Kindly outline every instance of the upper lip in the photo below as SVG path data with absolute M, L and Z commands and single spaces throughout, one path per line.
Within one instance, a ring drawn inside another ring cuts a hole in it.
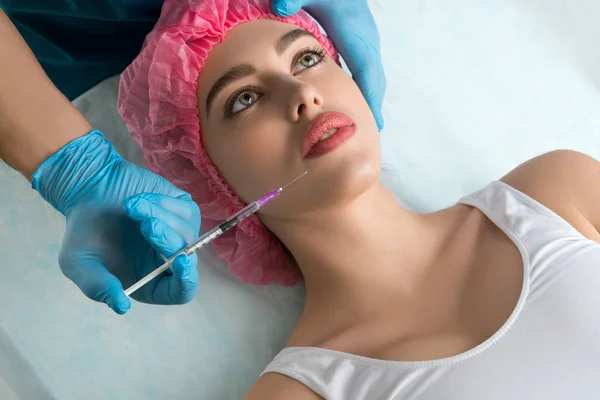
M 354 125 L 354 121 L 350 117 L 343 113 L 339 112 L 328 112 L 320 115 L 311 122 L 305 133 L 303 141 L 303 156 L 306 156 L 317 143 L 324 134 L 333 129 L 338 129 L 346 126 L 350 126 Z

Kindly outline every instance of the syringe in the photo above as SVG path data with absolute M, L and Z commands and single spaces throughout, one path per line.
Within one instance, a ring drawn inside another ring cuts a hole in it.
M 224 233 L 235 226 L 240 222 L 255 213 L 261 208 L 281 194 L 284 189 L 308 173 L 308 170 L 285 185 L 262 196 L 247 206 L 224 221 L 216 227 L 208 231 L 202 235 L 194 242 L 173 255 L 165 261 L 166 262 L 124 291 L 128 297 L 137 290 L 169 268 L 175 259 L 182 254 L 191 255 L 197 250 L 216 239 Z

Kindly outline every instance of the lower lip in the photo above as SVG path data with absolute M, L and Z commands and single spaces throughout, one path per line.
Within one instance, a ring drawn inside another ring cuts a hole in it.
M 337 129 L 336 133 L 329 137 L 316 143 L 306 155 L 305 158 L 315 158 L 321 156 L 330 152 L 338 148 L 348 140 L 355 134 L 356 130 L 356 125 L 351 125 L 338 128 Z

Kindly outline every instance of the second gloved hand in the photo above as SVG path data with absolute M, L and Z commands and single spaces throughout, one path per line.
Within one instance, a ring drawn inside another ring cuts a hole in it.
M 371 109 L 380 131 L 383 129 L 382 103 L 386 88 L 386 81 L 383 69 L 380 51 L 380 38 L 376 24 L 368 6 L 367 0 L 272 0 L 272 6 L 273 12 L 281 16 L 290 16 L 304 9 L 320 23 L 331 38 L 337 49 L 347 64 L 355 81 L 361 90 Z
M 67 226 L 59 257 L 60 269 L 91 299 L 103 302 L 120 315 L 124 313 L 132 306 L 123 290 L 163 264 L 163 257 L 169 257 L 197 238 L 200 227 L 200 212 L 190 195 L 180 190 L 161 177 L 122 159 L 101 133 L 94 131 L 69 143 L 43 163 L 32 177 L 32 185 L 51 205 L 66 216 Z M 172 265 L 172 273 L 166 272 L 135 292 L 132 297 L 142 302 L 157 304 L 182 304 L 193 300 L 198 284 L 197 255 L 179 256 Z

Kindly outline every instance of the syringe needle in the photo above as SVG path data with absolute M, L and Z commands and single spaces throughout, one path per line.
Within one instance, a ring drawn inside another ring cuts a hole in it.
M 294 179 L 288 183 L 281 187 L 282 190 L 289 186 L 308 173 L 308 171 L 305 171 L 305 172 Z

